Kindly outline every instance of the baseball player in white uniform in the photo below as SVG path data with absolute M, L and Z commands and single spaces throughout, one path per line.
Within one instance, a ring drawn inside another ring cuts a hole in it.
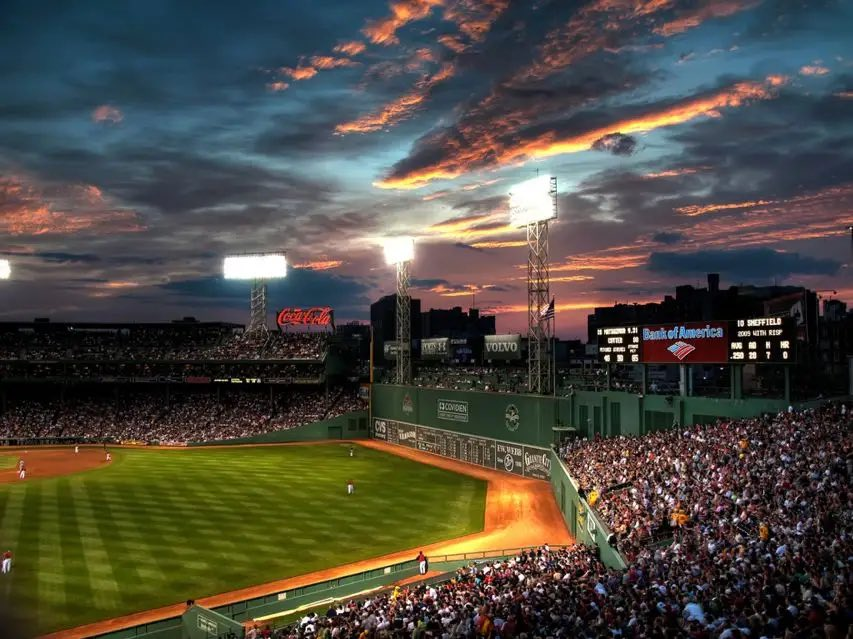
M 347 494 L 350 495 L 354 494 L 354 489 L 355 491 L 353 480 L 349 479 L 347 483 Z
M 18 464 L 19 478 L 20 479 L 25 479 L 26 475 L 26 467 L 25 463 L 23 459 L 20 459 Z
M 2 573 L 5 574 L 9 573 L 11 571 L 12 559 L 12 554 L 11 550 L 7 550 L 2 556 Z

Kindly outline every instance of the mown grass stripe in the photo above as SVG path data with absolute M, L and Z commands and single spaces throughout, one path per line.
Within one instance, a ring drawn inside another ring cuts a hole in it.
M 20 562 L 42 562 L 42 578 L 22 571 L 14 597 L 22 603 L 38 603 L 37 631 L 42 632 L 249 586 L 473 532 L 482 528 L 485 483 L 371 449 L 358 449 L 355 459 L 348 458 L 348 446 L 334 445 L 188 450 L 115 449 L 113 464 L 73 477 L 27 481 L 26 490 L 41 487 L 30 532 L 38 542 L 18 549 Z M 0 485 L 0 539 L 19 538 L 20 521 L 31 508 L 23 486 Z M 348 498 L 344 487 L 350 478 L 356 481 L 356 495 Z M 63 587 L 65 601 L 54 592 Z M 424 513 L 443 513 L 438 518 Z

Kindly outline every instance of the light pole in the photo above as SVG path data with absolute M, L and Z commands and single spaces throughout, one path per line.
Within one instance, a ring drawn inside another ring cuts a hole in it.
M 528 392 L 542 394 L 549 393 L 553 382 L 552 369 L 555 364 L 548 350 L 553 348 L 552 340 L 555 315 L 554 301 L 550 293 L 549 238 L 549 222 L 557 218 L 557 186 L 556 177 L 540 176 L 517 185 L 510 190 L 510 225 L 526 228 L 528 249 L 527 270 L 528 314 Z
M 252 280 L 252 287 L 250 297 L 250 320 L 245 332 L 248 335 L 267 332 L 267 280 L 285 278 L 287 271 L 287 265 L 284 253 L 270 253 L 268 254 L 250 254 L 230 256 L 225 258 L 223 264 L 223 272 L 225 279 L 236 280 Z
M 386 264 L 396 266 L 396 339 L 397 343 L 396 364 L 396 383 L 402 385 L 408 385 L 412 383 L 411 349 L 411 301 L 409 292 L 410 264 L 414 258 L 414 239 L 410 237 L 388 238 L 384 243 L 384 251 Z

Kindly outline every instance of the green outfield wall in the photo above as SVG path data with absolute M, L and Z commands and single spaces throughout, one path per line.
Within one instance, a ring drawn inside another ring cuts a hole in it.
M 368 411 L 358 411 L 345 414 L 328 420 L 307 424 L 286 430 L 269 432 L 254 436 L 233 439 L 191 443 L 189 446 L 289 443 L 341 439 L 359 439 L 368 437 Z
M 639 396 L 635 393 L 579 391 L 565 397 L 553 397 L 473 391 L 457 391 L 381 384 L 372 386 L 372 417 L 386 419 L 533 446 L 547 447 L 556 442 L 554 427 L 572 428 L 582 436 L 640 435 L 678 425 L 712 422 L 722 418 L 743 418 L 786 409 L 787 404 L 781 399 L 733 399 L 653 395 Z
M 550 480 L 554 496 L 568 529 L 577 541 L 586 545 L 595 545 L 599 547 L 601 561 L 611 568 L 623 569 L 627 567 L 625 560 L 617 550 L 609 545 L 607 541 L 610 531 L 584 499 L 579 496 L 577 484 L 556 452 L 552 450 L 551 455 L 552 462 Z

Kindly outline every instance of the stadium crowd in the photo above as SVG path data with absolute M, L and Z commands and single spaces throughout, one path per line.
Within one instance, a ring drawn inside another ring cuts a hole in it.
M 129 393 L 118 400 L 103 396 L 52 401 L 10 401 L 6 411 L 0 415 L 0 439 L 80 437 L 100 441 L 177 443 L 238 438 L 291 428 L 364 408 L 364 402 L 349 390 L 328 396 L 321 390 L 294 390 L 276 396 L 271 402 L 268 394 L 261 392 L 224 393 L 219 400 L 213 393 L 173 393 L 167 402 L 162 393 Z
M 271 333 L 260 336 L 248 336 L 217 326 L 200 326 L 189 329 L 179 326 L 142 326 L 125 329 L 10 331 L 0 331 L 0 360 L 52 361 L 57 360 L 111 361 L 204 360 L 282 360 L 295 359 L 318 360 L 324 357 L 329 335 L 323 332 Z
M 790 412 L 771 417 L 725 422 L 638 437 L 573 443 L 563 448 L 567 464 L 596 508 L 617 533 L 617 544 L 630 560 L 627 571 L 608 570 L 599 560 L 596 550 L 580 546 L 564 549 L 541 549 L 459 570 L 452 580 L 437 585 L 421 584 L 332 607 L 323 616 L 312 613 L 273 635 L 283 639 L 461 638 L 670 639 L 849 639 L 853 633 L 851 596 L 853 548 L 851 413 L 835 405 L 818 411 Z M 656 526 L 666 528 L 670 537 L 665 543 L 651 543 Z

